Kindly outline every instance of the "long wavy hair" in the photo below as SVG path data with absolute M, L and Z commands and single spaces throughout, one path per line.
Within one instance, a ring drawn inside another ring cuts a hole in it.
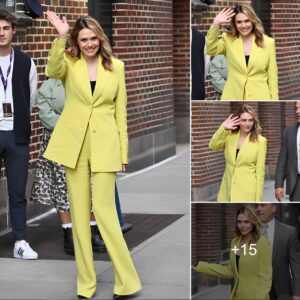
M 237 14 L 242 13 L 246 15 L 252 23 L 253 24 L 253 28 L 252 33 L 254 34 L 255 38 L 255 42 L 258 46 L 263 48 L 264 46 L 264 30 L 263 25 L 261 21 L 258 17 L 253 9 L 250 5 L 244 4 L 236 4 L 234 8 L 233 9 L 235 14 L 231 21 L 231 35 L 234 37 L 238 37 L 239 33 L 236 26 L 235 19 L 236 21 L 236 16 Z
M 92 30 L 96 35 L 99 40 L 100 44 L 99 50 L 98 54 L 101 54 L 103 67 L 107 70 L 113 71 L 112 60 L 112 50 L 108 39 L 99 23 L 93 18 L 89 16 L 85 16 L 80 18 L 76 21 L 74 26 L 70 34 L 69 45 L 70 47 L 66 50 L 66 54 L 73 59 L 79 58 L 81 53 L 80 49 L 78 45 L 78 35 L 81 30 L 86 28 Z
M 252 243 L 256 243 L 258 239 L 259 239 L 261 235 L 262 225 L 253 208 L 249 206 L 242 206 L 237 210 L 236 215 L 235 232 L 236 236 L 241 237 L 242 234 L 238 228 L 237 223 L 237 219 L 240 214 L 244 214 L 246 216 L 253 226 L 252 233 L 251 231 L 251 236 L 249 242 Z
M 259 135 L 261 135 L 262 130 L 259 120 L 255 111 L 251 106 L 247 104 L 242 104 L 233 115 L 232 118 L 237 117 L 239 117 L 240 118 L 243 113 L 249 113 L 253 117 L 254 123 L 253 121 L 253 126 L 250 132 L 250 136 L 249 138 L 251 142 L 258 142 Z M 238 125 L 236 129 L 231 132 L 236 133 L 240 130 L 240 125 L 239 127 Z

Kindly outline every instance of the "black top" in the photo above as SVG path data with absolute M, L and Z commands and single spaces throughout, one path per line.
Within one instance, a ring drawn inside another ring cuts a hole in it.
M 236 255 L 236 261 L 237 271 L 239 271 L 239 264 L 240 256 L 238 255 Z
M 248 67 L 248 63 L 249 61 L 250 55 L 245 55 L 246 64 Z
M 31 130 L 30 119 L 30 87 L 29 76 L 31 68 L 31 61 L 30 57 L 23 52 L 16 48 L 14 48 L 14 58 L 12 78 L 12 93 L 14 109 L 13 130 L 15 139 L 15 143 L 20 144 L 28 144 L 30 141 L 30 134 Z
M 236 149 L 236 159 L 238 155 L 238 154 L 240 150 L 241 149 Z
M 96 83 L 96 81 L 90 81 L 91 88 L 92 94 L 93 95 L 95 89 Z

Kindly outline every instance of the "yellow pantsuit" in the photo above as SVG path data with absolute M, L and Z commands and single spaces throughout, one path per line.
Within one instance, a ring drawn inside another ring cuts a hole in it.
M 131 260 L 128 249 L 124 240 L 116 212 L 114 188 L 115 184 L 115 173 L 111 172 L 109 173 L 95 172 L 91 174 L 90 168 L 90 161 L 91 157 L 90 148 L 90 130 L 88 129 L 78 160 L 76 169 L 66 168 L 66 172 L 68 191 L 70 195 L 70 201 L 76 262 L 78 273 L 77 293 L 86 296 L 90 297 L 94 294 L 96 287 L 96 277 L 93 260 L 93 253 L 91 243 L 90 217 L 91 203 L 88 199 L 91 199 L 90 182 L 91 175 L 92 175 L 92 201 L 94 215 L 109 254 L 115 268 L 115 284 L 114 293 L 120 295 L 132 294 L 141 288 L 137 274 Z
M 226 56 L 228 68 L 228 77 L 220 100 L 278 100 L 278 71 L 277 67 L 275 43 L 274 39 L 264 35 L 264 47 L 259 47 L 255 42 L 255 38 L 253 37 L 248 65 L 246 64 L 242 36 L 234 37 L 227 33 L 223 33 L 219 40 L 218 35 L 219 30 L 214 26 L 212 26 L 207 34 L 206 47 L 206 53 L 210 55 L 215 55 L 222 54 Z
M 65 107 L 54 130 L 44 155 L 48 159 L 52 160 L 65 166 L 68 190 L 70 197 L 70 203 L 73 228 L 73 235 L 78 276 L 77 285 L 77 294 L 87 297 L 92 297 L 96 290 L 96 276 L 94 268 L 90 226 L 91 198 L 94 215 L 114 267 L 115 275 L 114 293 L 118 295 L 127 295 L 135 293 L 141 289 L 141 283 L 133 264 L 121 230 L 115 205 L 115 172 L 122 170 L 122 164 L 127 164 L 128 143 L 126 109 L 126 94 L 124 64 L 119 60 L 112 58 L 113 71 L 105 70 L 102 64 L 102 59 L 100 55 L 95 89 L 92 95 L 86 63 L 82 56 L 77 59 L 71 59 L 64 55 L 66 39 L 59 39 L 54 41 L 52 47 L 45 74 L 52 78 L 61 79 L 64 84 L 66 95 Z M 92 179 L 92 194 L 90 189 Z
M 225 130 L 223 126 L 221 125 L 210 141 L 209 146 L 210 150 L 223 150 L 226 162 L 225 170 L 222 180 L 220 189 L 217 200 L 220 202 L 262 202 L 263 194 L 265 170 L 265 164 L 267 148 L 267 140 L 262 136 L 258 136 L 258 141 L 254 142 L 250 142 L 249 133 L 237 156 L 236 155 L 237 146 L 240 135 L 240 131 L 233 133 L 229 130 Z
M 235 283 L 232 289 L 230 300 L 268 300 L 272 282 L 272 257 L 270 245 L 267 239 L 261 236 L 256 243 L 252 243 L 252 245 L 246 244 L 246 250 L 241 250 L 241 253 L 239 263 L 239 268 L 237 268 L 236 260 L 236 256 L 233 251 L 234 248 L 240 248 L 240 237 L 236 237 L 232 240 L 229 261 L 229 265 L 223 265 L 203 262 L 199 262 L 196 268 L 197 272 L 202 272 L 208 275 L 217 276 L 225 278 L 235 278 Z M 254 247 L 256 249 L 255 256 L 253 250 Z

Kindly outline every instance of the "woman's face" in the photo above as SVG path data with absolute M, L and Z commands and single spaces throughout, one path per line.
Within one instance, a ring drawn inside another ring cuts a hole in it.
M 100 45 L 100 42 L 95 33 L 92 29 L 85 28 L 79 31 L 77 40 L 80 50 L 84 56 L 84 57 L 89 58 L 95 57 L 98 53 Z
M 238 13 L 235 17 L 235 23 L 237 30 L 241 35 L 241 36 L 246 37 L 250 35 L 251 35 L 253 28 L 253 23 L 252 23 L 247 15 L 243 13 Z
M 239 232 L 240 230 L 241 235 L 245 236 L 249 235 L 252 231 L 254 226 L 253 225 L 249 220 L 247 216 L 245 214 L 241 213 L 237 216 L 237 225 Z
M 254 122 L 253 116 L 249 113 L 245 112 L 240 115 L 240 129 L 243 133 L 247 133 L 247 134 L 251 132 L 252 128 L 253 128 Z

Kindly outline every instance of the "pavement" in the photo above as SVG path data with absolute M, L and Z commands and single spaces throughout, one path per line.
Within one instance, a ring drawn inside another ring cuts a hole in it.
M 207 288 L 203 288 L 199 289 L 198 293 L 193 295 L 192 298 L 192 299 L 197 300 L 225 300 L 230 298 L 231 290 L 231 286 L 229 285 L 218 285 L 218 286 Z
M 132 249 L 131 254 L 144 288 L 135 299 L 190 299 L 190 293 L 190 167 L 190 158 L 189 145 L 179 145 L 175 156 L 148 168 L 134 173 L 120 175 L 118 179 L 118 185 L 123 213 L 156 214 L 182 214 L 183 216 L 173 223 Z M 76 273 L 74 261 L 41 259 L 34 261 L 28 261 L 11 258 L 0 258 L 0 299 L 76 299 Z M 112 299 L 114 276 L 111 262 L 103 261 L 96 261 L 95 266 L 97 277 L 97 291 L 93 299 Z
M 268 202 L 285 203 L 290 202 L 289 199 L 288 195 L 285 195 L 281 202 L 278 202 L 275 196 L 275 181 L 273 180 L 265 180 L 264 186 L 263 201 L 264 202 Z M 285 186 L 284 189 L 285 191 Z

